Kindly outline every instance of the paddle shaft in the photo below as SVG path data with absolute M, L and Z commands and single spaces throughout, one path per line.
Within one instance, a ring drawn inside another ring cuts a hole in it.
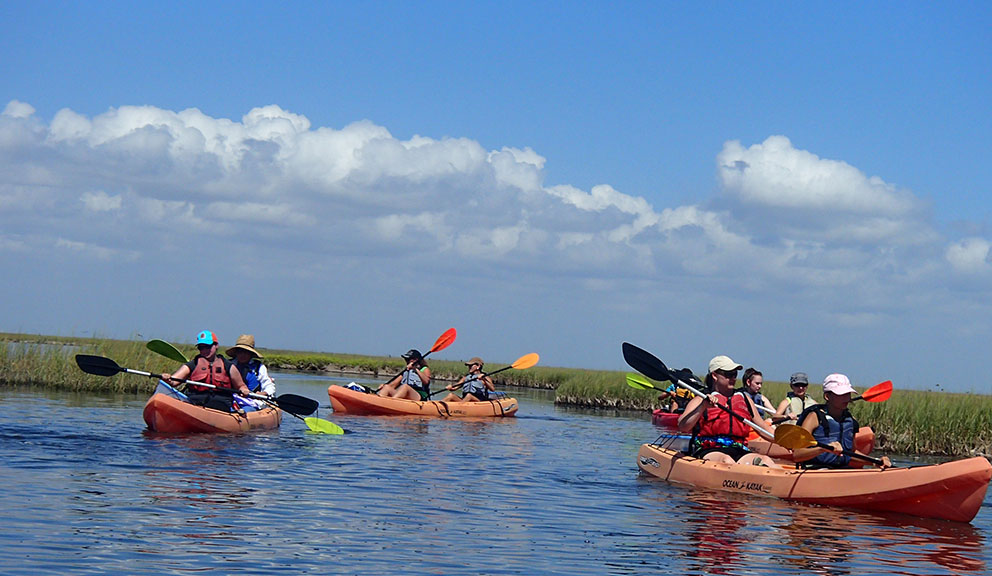
M 625 360 L 633 368 L 648 377 L 658 381 L 670 380 L 675 384 L 682 387 L 700 397 L 707 398 L 707 396 L 670 372 L 661 360 L 648 352 L 628 342 L 623 342 L 622 347 Z M 727 412 L 733 417 L 749 425 L 760 435 L 766 439 L 774 441 L 774 436 L 756 423 L 736 413 L 728 406 L 716 403 L 717 407 Z

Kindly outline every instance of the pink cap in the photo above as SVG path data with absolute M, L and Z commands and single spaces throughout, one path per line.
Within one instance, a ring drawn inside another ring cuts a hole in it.
M 825 378 L 823 388 L 824 393 L 829 392 L 835 395 L 841 395 L 855 392 L 849 381 L 848 377 L 842 374 L 830 374 Z

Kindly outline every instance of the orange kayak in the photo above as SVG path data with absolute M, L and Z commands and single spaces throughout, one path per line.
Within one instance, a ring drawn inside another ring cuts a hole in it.
M 377 395 L 332 384 L 327 390 L 334 413 L 339 413 L 359 415 L 406 415 L 447 418 L 458 417 L 499 417 L 514 416 L 518 408 L 518 404 L 516 398 L 502 398 L 478 402 L 415 401 L 405 399 L 381 397 Z
M 992 464 L 981 456 L 934 465 L 881 469 L 802 470 L 713 462 L 690 457 L 680 452 L 645 443 L 639 450 L 637 462 L 641 472 L 675 483 L 686 484 L 702 488 L 778 498 L 813 504 L 902 513 L 923 517 L 970 522 L 980 510 L 992 473 Z
M 270 406 L 254 411 L 248 411 L 244 415 L 233 412 L 226 412 L 191 404 L 171 394 L 156 392 L 147 402 L 143 411 L 143 417 L 150 431 L 164 433 L 242 433 L 255 430 L 277 429 L 281 421 L 281 410 Z

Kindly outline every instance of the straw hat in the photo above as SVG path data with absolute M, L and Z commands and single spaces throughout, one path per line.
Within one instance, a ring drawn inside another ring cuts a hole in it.
M 254 348 L 255 344 L 254 336 L 249 334 L 242 334 L 237 340 L 235 345 L 227 350 L 226 353 L 229 357 L 234 357 L 238 349 L 244 350 L 249 352 L 257 358 L 262 358 L 262 355 Z

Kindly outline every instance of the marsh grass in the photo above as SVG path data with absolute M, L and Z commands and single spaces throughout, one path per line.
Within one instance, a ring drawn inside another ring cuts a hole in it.
M 876 449 L 894 453 L 961 456 L 972 455 L 992 456 L 992 396 L 928 391 L 901 390 L 897 387 L 889 401 L 878 403 L 855 402 L 850 409 L 862 425 L 869 425 L 876 431 Z M 170 372 L 177 368 L 176 363 L 146 350 L 144 341 L 61 337 L 0 333 L 0 386 L 39 386 L 81 391 L 152 392 L 155 383 L 154 379 L 125 374 L 105 378 L 86 374 L 76 366 L 73 355 L 81 353 L 109 357 L 124 367 L 155 373 Z M 539 366 L 524 370 L 508 370 L 495 376 L 497 389 L 507 386 L 554 389 L 558 404 L 598 408 L 648 410 L 658 407 L 658 391 L 634 389 L 626 384 L 626 372 L 602 371 Z M 270 367 L 306 371 L 323 371 L 365 374 L 384 379 L 400 372 L 405 364 L 401 358 L 260 349 Z M 462 361 L 440 360 L 428 357 L 435 380 L 454 381 L 467 372 Z M 776 407 L 789 391 L 788 383 L 766 381 L 762 391 Z M 808 391 L 817 401 L 822 401 L 822 389 L 814 384 Z M 195 355 L 195 348 L 187 344 L 177 344 L 188 357 Z M 496 370 L 510 363 L 493 362 L 486 365 L 486 370 Z M 655 383 L 661 389 L 668 383 Z

